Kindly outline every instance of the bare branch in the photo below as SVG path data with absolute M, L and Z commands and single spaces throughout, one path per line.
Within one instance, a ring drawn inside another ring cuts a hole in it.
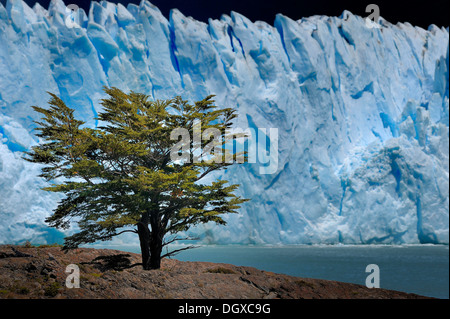
M 161 255 L 161 259 L 166 257 L 170 257 L 177 254 L 182 251 L 186 250 L 201 247 L 199 246 L 192 245 L 182 248 L 174 250 L 162 256 Z
M 182 238 L 178 237 L 176 237 L 172 239 L 163 243 L 162 245 L 163 247 L 168 245 L 176 241 L 191 240 L 198 240 L 201 238 L 197 237 L 186 237 Z
M 118 233 L 104 236 L 102 236 L 96 237 L 96 240 L 100 240 L 107 239 L 112 237 L 117 236 L 123 233 L 130 232 L 134 233 L 138 233 L 137 230 L 125 230 Z
M 135 229 L 131 230 L 125 230 L 118 233 L 113 236 L 116 236 L 126 232 L 138 233 L 137 230 L 133 230 Z

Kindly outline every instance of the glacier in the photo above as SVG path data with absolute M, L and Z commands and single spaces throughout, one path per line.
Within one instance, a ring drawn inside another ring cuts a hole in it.
M 253 200 L 244 204 L 239 214 L 225 216 L 227 227 L 210 224 L 197 226 L 188 233 L 199 236 L 203 243 L 244 244 L 449 244 L 449 29 L 432 25 L 427 30 L 404 23 L 393 24 L 381 18 L 375 27 L 369 27 L 364 18 L 345 11 L 338 17 L 318 16 L 306 17 L 296 21 L 280 14 L 276 15 L 273 25 L 259 21 L 253 22 L 235 11 L 204 23 L 185 16 L 178 9 L 171 10 L 169 20 L 149 1 L 125 6 L 104 1 L 91 3 L 89 11 L 76 10 L 73 17 L 74 27 L 67 27 L 68 10 L 62 0 L 52 0 L 47 10 L 36 3 L 31 9 L 23 0 L 8 0 L 5 7 L 0 3 L 0 219 L 0 244 L 29 241 L 53 243 L 64 237 L 63 232 L 46 227 L 44 220 L 56 206 L 60 196 L 42 191 L 45 182 L 37 177 L 40 167 L 24 161 L 22 152 L 39 142 L 34 133 L 36 115 L 31 111 L 30 105 L 46 106 L 49 97 L 46 91 L 58 94 L 90 126 L 98 125 L 93 118 L 99 112 L 103 86 L 114 86 L 126 91 L 132 90 L 148 94 L 153 99 L 171 98 L 178 95 L 192 102 L 214 93 L 217 105 L 236 107 L 238 111 L 237 127 L 278 128 L 278 168 L 275 174 L 260 174 L 258 163 L 233 166 L 218 176 L 240 184 L 239 195 Z M 124 235 L 114 241 L 124 244 L 138 240 Z

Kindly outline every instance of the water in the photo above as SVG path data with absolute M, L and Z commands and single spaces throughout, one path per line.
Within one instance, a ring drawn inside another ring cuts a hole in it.
M 242 266 L 249 266 L 268 271 L 296 276 L 341 281 L 365 285 L 366 277 L 370 274 L 365 272 L 367 264 L 378 264 L 380 271 L 380 287 L 384 288 L 440 298 L 449 298 L 449 251 L 448 246 L 427 245 L 407 246 L 292 246 L 271 247 L 251 246 L 218 246 L 212 245 L 184 251 L 174 257 L 179 260 L 186 261 L 204 261 L 226 263 Z M 127 250 L 133 252 L 139 252 L 138 247 Z M 123 250 L 127 249 L 117 248 Z

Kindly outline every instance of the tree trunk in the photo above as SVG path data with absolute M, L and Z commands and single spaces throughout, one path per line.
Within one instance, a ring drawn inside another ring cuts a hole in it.
M 161 265 L 162 240 L 163 236 L 160 232 L 159 227 L 152 227 L 151 233 L 148 226 L 149 225 L 142 221 L 137 224 L 138 232 L 140 243 L 142 259 L 143 269 L 146 270 L 155 269 L 159 269 Z
M 151 269 L 159 269 L 161 263 L 162 241 L 163 235 L 158 219 L 156 218 L 157 214 L 151 214 L 151 224 L 152 230 L 150 240 L 150 265 Z
M 150 262 L 151 257 L 150 246 L 150 232 L 147 224 L 143 222 L 139 222 L 137 225 L 141 251 L 143 270 L 147 270 L 151 269 Z
M 159 236 L 152 236 L 152 239 L 150 245 L 150 268 L 153 269 L 159 269 L 161 265 L 161 260 L 162 244 L 162 240 L 159 240 Z

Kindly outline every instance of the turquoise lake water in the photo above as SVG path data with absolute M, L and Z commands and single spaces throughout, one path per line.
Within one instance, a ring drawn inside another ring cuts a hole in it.
M 357 246 L 283 246 L 268 247 L 254 246 L 223 246 L 209 245 L 181 252 L 173 258 L 184 261 L 203 261 L 228 263 L 240 266 L 251 266 L 263 270 L 296 276 L 341 281 L 365 285 L 368 274 L 365 267 L 370 264 L 378 265 L 380 273 L 380 288 L 390 289 L 440 298 L 449 298 L 449 246 L 425 245 L 387 246 L 383 245 Z M 104 247 L 139 253 L 139 247 Z

